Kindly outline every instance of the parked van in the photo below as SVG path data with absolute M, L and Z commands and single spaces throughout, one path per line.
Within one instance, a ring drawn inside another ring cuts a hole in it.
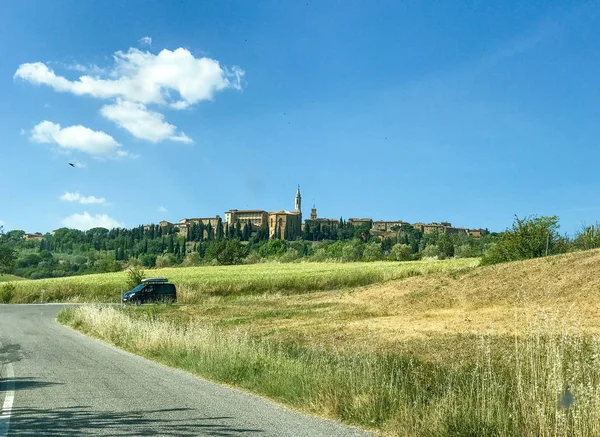
M 168 278 L 149 278 L 142 280 L 142 283 L 131 290 L 123 294 L 122 299 L 122 304 L 140 304 L 154 302 L 163 303 L 171 303 L 176 301 L 176 288 L 174 284 L 168 282 Z

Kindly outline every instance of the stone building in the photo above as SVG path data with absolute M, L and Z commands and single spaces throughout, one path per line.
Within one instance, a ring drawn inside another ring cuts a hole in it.
M 368 224 L 372 226 L 373 222 L 374 221 L 370 218 L 349 218 L 348 221 L 351 225 L 356 226 L 364 224 Z
M 41 240 L 43 239 L 43 235 L 40 233 L 32 233 L 34 234 L 29 233 L 25 233 L 22 237 L 26 240 Z
M 410 225 L 410 223 L 399 220 L 397 221 L 385 221 L 379 220 L 373 222 L 372 228 L 374 231 L 387 232 L 391 232 L 396 230 L 396 228 L 400 228 L 403 225 Z
M 243 210 L 231 209 L 225 213 L 225 222 L 230 226 L 234 226 L 239 221 L 242 228 L 246 223 L 250 222 L 254 228 L 259 228 L 263 226 L 263 223 L 268 223 L 268 219 L 269 213 L 263 210 Z
M 293 240 L 302 236 L 302 225 L 301 198 L 300 187 L 298 186 L 295 198 L 295 210 L 291 211 L 283 210 L 275 212 L 270 212 L 268 216 L 269 232 L 269 238 L 275 238 L 287 240 Z
M 219 214 L 215 217 L 203 218 L 186 218 L 182 219 L 175 225 L 179 230 L 179 234 L 183 236 L 187 236 L 187 234 L 192 225 L 196 224 L 197 225 L 202 224 L 207 227 L 210 224 L 213 229 L 216 229 L 218 223 L 220 219 Z M 205 236 L 207 235 L 206 229 L 204 232 Z

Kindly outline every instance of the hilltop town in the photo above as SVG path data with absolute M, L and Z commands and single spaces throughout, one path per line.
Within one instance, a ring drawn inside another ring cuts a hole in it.
M 180 235 L 186 236 L 194 225 L 202 227 L 206 233 L 208 228 L 216 229 L 219 225 L 231 228 L 238 226 L 241 228 L 248 227 L 251 236 L 261 228 L 268 228 L 268 234 L 270 239 L 276 238 L 286 240 L 294 240 L 303 236 L 307 230 L 315 230 L 321 232 L 328 232 L 335 231 L 340 224 L 340 219 L 328 218 L 318 218 L 316 206 L 311 207 L 310 218 L 302 222 L 302 198 L 299 185 L 294 200 L 294 210 L 282 210 L 270 212 L 259 209 L 246 210 L 232 209 L 224 213 L 224 221 L 221 216 L 198 218 L 184 218 L 175 224 L 164 220 L 158 223 L 162 229 L 172 227 L 178 230 Z M 371 235 L 381 239 L 395 237 L 402 227 L 410 226 L 425 234 L 437 232 L 451 234 L 463 234 L 479 238 L 485 233 L 484 229 L 474 229 L 455 227 L 449 222 L 411 223 L 400 220 L 385 221 L 368 218 L 349 218 L 346 222 L 354 226 L 363 226 L 368 229 Z M 150 229 L 151 225 L 145 225 L 144 230 Z

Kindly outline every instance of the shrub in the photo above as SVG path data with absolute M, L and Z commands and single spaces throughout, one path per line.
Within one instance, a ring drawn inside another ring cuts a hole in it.
M 249 254 L 243 261 L 244 264 L 256 264 L 261 262 L 262 258 L 257 252 L 253 252 Z
M 143 266 L 148 267 L 154 267 L 156 264 L 157 257 L 153 254 L 144 254 L 140 256 L 140 262 L 141 260 Z
M 2 303 L 7 304 L 11 302 L 15 292 L 16 287 L 12 282 L 8 282 L 1 286 L 0 289 L 0 303 Z
M 412 251 L 410 246 L 405 244 L 396 244 L 391 248 L 390 259 L 397 261 L 406 261 L 410 260 L 412 255 Z
M 438 258 L 440 255 L 440 250 L 438 246 L 436 245 L 428 245 L 422 250 L 421 254 L 423 258 Z
M 172 255 L 166 254 L 165 255 L 161 255 L 156 258 L 155 266 L 158 268 L 162 268 L 169 267 L 173 265 L 173 260 L 171 256 Z
M 468 244 L 464 244 L 456 247 L 454 256 L 457 258 L 468 258 L 477 257 L 481 256 L 481 251 L 477 248 Z
M 366 245 L 363 252 L 363 261 L 376 261 L 382 259 L 382 247 L 380 243 L 373 242 Z
M 568 248 L 564 238 L 558 234 L 559 225 L 557 216 L 527 217 L 520 220 L 516 215 L 512 228 L 505 231 L 498 242 L 489 248 L 482 260 L 482 265 L 486 265 L 509 261 L 519 260 L 542 257 L 546 255 L 551 255 L 565 252 Z
M 328 257 L 326 249 L 321 247 L 316 250 L 310 258 L 310 261 L 318 262 L 322 262 L 327 261 Z
M 294 262 L 295 261 L 300 257 L 298 250 L 291 248 L 287 250 L 285 254 L 280 257 L 280 261 L 284 263 Z
M 185 257 L 182 263 L 182 266 L 187 267 L 197 266 L 201 265 L 202 261 L 201 257 L 200 256 L 197 252 L 191 252 L 193 253 L 188 253 Z
M 142 280 L 145 278 L 145 274 L 143 270 L 140 270 L 136 267 L 131 267 L 128 269 L 127 276 L 128 274 L 127 286 L 131 289 L 132 289 L 138 285 L 141 284 Z
M 350 243 L 345 243 L 342 249 L 342 261 L 347 262 L 356 261 L 359 257 L 359 256 L 357 248 L 354 244 Z

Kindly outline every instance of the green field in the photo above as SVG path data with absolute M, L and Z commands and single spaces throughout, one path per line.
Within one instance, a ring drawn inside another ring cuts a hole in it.
M 290 294 L 361 286 L 441 271 L 465 271 L 478 265 L 479 259 L 457 259 L 455 260 L 399 262 L 343 263 L 291 263 L 287 264 L 271 263 L 231 266 L 215 266 L 155 269 L 145 272 L 147 277 L 166 277 L 177 286 L 179 302 L 188 304 L 201 302 L 208 297 L 272 293 Z M 128 290 L 126 272 L 37 280 L 26 280 L 15 282 L 11 303 L 56 302 L 119 302 L 121 293 Z
M 23 280 L 25 279 L 17 276 L 7 274 L 5 275 L 0 275 L 0 282 L 19 281 Z

